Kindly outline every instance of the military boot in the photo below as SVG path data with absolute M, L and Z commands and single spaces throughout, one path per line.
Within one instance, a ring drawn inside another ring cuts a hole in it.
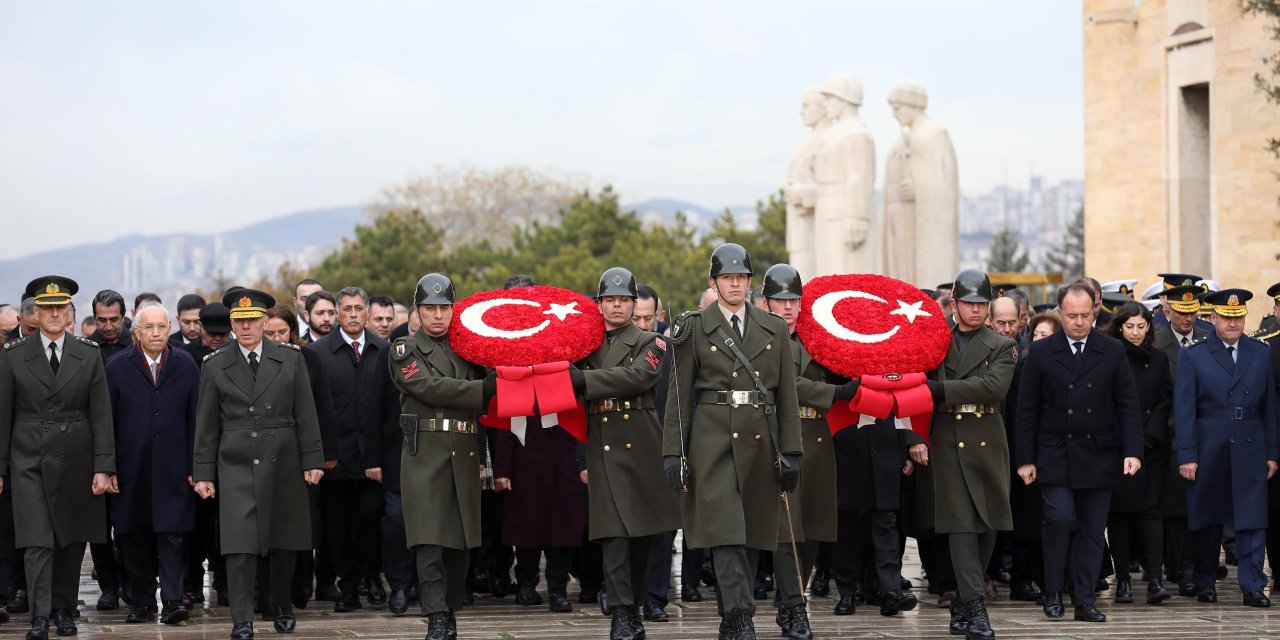
M 757 636 L 754 627 L 753 618 L 751 612 L 742 612 L 732 616 L 730 620 L 730 624 L 735 635 L 731 636 L 736 640 L 757 640 Z
M 949 631 L 950 635 L 965 635 L 969 625 L 964 609 L 957 600 L 953 598 L 949 606 L 950 616 Z
M 784 632 L 784 636 L 790 640 L 812 640 L 813 636 L 812 629 L 807 614 L 807 610 L 805 604 L 801 604 L 790 608 L 789 613 L 790 624 L 789 629 Z
M 991 627 L 983 596 L 964 604 L 966 616 L 968 620 L 968 626 L 965 633 L 966 640 L 993 640 L 997 636 Z
M 630 607 L 620 606 L 611 607 L 611 626 L 609 640 L 635 640 L 633 625 L 633 621 L 634 613 Z
M 775 621 L 779 627 L 783 637 L 789 637 L 792 624 L 792 618 L 791 611 L 788 607 L 782 606 L 778 606 Z
M 424 640 L 449 640 L 449 627 L 448 623 L 449 615 L 447 612 L 437 612 L 428 614 L 428 630 Z

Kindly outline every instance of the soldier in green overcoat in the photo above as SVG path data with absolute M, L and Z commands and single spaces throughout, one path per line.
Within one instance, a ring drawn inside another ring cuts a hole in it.
M 415 551 L 422 609 L 428 616 L 427 640 L 441 640 L 456 637 L 456 613 L 465 598 L 469 551 L 481 544 L 480 499 L 480 474 L 482 459 L 479 450 L 477 415 L 483 412 L 486 380 L 482 369 L 460 358 L 448 345 L 448 331 L 452 320 L 455 291 L 452 281 L 444 274 L 430 273 L 420 278 L 414 294 L 415 310 L 421 325 L 415 333 L 393 342 L 390 358 L 390 374 L 401 394 L 401 430 L 405 437 L 401 457 L 401 484 L 407 545 Z
M 106 543 L 104 493 L 117 493 L 113 424 L 104 367 L 95 342 L 64 333 L 72 296 L 79 290 L 75 281 L 59 276 L 47 276 L 28 283 L 27 296 L 33 298 L 40 322 L 40 332 L 5 343 L 0 362 L 0 491 L 12 490 L 17 548 L 23 549 L 32 622 L 28 638 L 46 639 L 51 614 L 60 636 L 78 633 L 73 616 L 77 601 L 78 580 L 86 542 Z
M 969 640 L 995 638 L 984 603 L 984 576 L 996 543 L 996 532 L 1013 530 L 1010 500 L 1010 460 L 1003 418 L 998 412 L 1010 386 L 1015 365 L 1014 343 L 986 326 L 993 291 L 986 273 L 970 268 L 958 274 L 953 288 L 956 308 L 951 344 L 943 363 L 928 376 L 936 410 L 931 423 L 931 452 L 913 448 L 912 457 L 918 463 L 932 465 L 935 501 L 935 531 L 947 536 L 958 589 L 952 605 L 952 632 L 962 631 Z
M 742 246 L 730 243 L 719 245 L 711 255 L 708 284 L 717 292 L 717 302 L 700 312 L 685 314 L 673 326 L 673 368 L 668 395 L 663 440 L 664 468 L 669 485 L 688 489 L 684 496 L 684 529 L 690 547 L 711 549 L 717 579 L 718 603 L 722 617 L 721 636 L 747 640 L 756 638 L 752 618 L 756 609 L 752 585 L 758 551 L 773 551 L 777 545 L 779 488 L 792 492 L 798 482 L 802 449 L 796 391 L 796 372 L 787 326 L 783 319 L 745 303 L 752 274 L 749 255 Z M 691 417 L 689 406 L 698 404 Z M 749 362 L 744 365 L 735 351 Z
M 312 549 L 310 510 L 306 484 L 317 484 L 323 474 L 324 458 L 318 420 L 305 359 L 297 346 L 263 340 L 266 310 L 276 303 L 266 292 L 236 288 L 223 297 L 236 333 L 236 342 L 206 356 L 201 373 L 200 393 L 197 406 L 193 477 L 197 494 L 204 498 L 218 497 L 221 551 L 226 558 L 233 639 L 253 638 L 254 593 L 259 556 L 270 556 L 270 587 L 276 632 L 291 633 L 297 624 L 291 608 L 291 584 L 297 552 Z
M 653 535 L 681 527 L 678 500 L 664 483 L 661 465 L 662 433 L 654 404 L 654 391 L 667 344 L 658 334 L 640 330 L 632 321 L 637 295 L 636 279 L 628 269 L 616 267 L 605 270 L 599 281 L 596 298 L 605 321 L 606 341 L 579 364 L 583 374 L 588 417 L 587 465 L 589 502 L 589 539 L 600 541 L 603 555 L 604 582 L 612 621 L 610 640 L 633 640 L 644 636 L 643 622 L 636 609 L 647 593 L 647 568 Z

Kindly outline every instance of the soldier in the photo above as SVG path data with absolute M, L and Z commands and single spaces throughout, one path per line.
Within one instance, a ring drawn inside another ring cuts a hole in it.
M 320 482 L 325 464 L 317 413 L 304 357 L 297 346 L 263 339 L 266 310 L 276 303 L 269 294 L 250 289 L 237 289 L 225 294 L 222 303 L 229 308 L 238 343 L 205 356 L 196 415 L 196 435 L 193 474 L 196 493 L 203 498 L 218 497 L 221 551 L 226 559 L 233 639 L 253 638 L 254 593 L 259 556 L 269 556 L 273 626 L 278 633 L 291 633 L 297 625 L 291 607 L 291 586 L 297 552 L 311 549 L 311 521 L 306 485 Z
M 998 334 L 985 325 L 993 295 L 989 277 L 978 269 L 966 269 L 955 276 L 954 297 L 956 324 L 952 329 L 951 345 L 941 366 L 929 374 L 927 383 L 934 397 L 935 415 L 931 432 L 932 451 L 922 444 L 909 449 L 914 463 L 933 466 L 935 498 L 935 530 L 946 535 L 957 583 L 957 594 L 951 605 L 951 634 L 963 633 L 969 640 L 995 638 L 984 602 L 984 576 L 996 543 L 997 532 L 1013 530 L 1010 502 L 1010 456 L 999 406 L 1004 400 L 1013 376 L 1015 341 Z
M 700 312 L 683 314 L 673 328 L 673 369 L 664 426 L 664 470 L 670 487 L 684 490 L 684 528 L 691 547 L 711 549 L 717 584 L 721 638 L 756 639 L 752 617 L 755 611 L 752 584 L 758 551 L 772 551 L 777 547 L 778 488 L 793 492 L 799 479 L 801 448 L 794 362 L 785 321 L 745 303 L 752 273 L 748 252 L 740 245 L 728 243 L 718 246 L 711 254 L 708 283 L 718 296 L 716 302 Z M 687 415 L 691 403 L 698 403 L 691 417 Z
M 1267 294 L 1273 301 L 1273 307 L 1272 312 L 1265 315 L 1260 322 L 1259 329 L 1252 334 L 1254 336 L 1268 342 L 1270 344 L 1274 344 L 1280 336 L 1280 320 L 1277 320 L 1277 316 L 1280 315 L 1280 283 L 1276 283 L 1267 289 Z
M 657 334 L 642 330 L 632 322 L 638 290 L 632 272 L 616 266 L 605 271 L 598 282 L 597 299 L 605 321 L 606 341 L 578 365 L 583 372 L 588 418 L 587 462 L 590 536 L 602 546 L 607 603 L 612 617 L 610 640 L 635 640 L 646 635 L 637 608 L 647 595 L 646 580 L 652 536 L 680 527 L 678 506 L 674 496 L 663 486 L 661 466 L 662 436 L 654 404 L 654 393 L 667 343 Z
M 858 383 L 833 384 L 836 376 L 815 361 L 801 343 L 794 329 L 800 313 L 803 281 L 798 271 L 788 263 L 771 266 L 764 276 L 763 294 L 769 302 L 770 311 L 780 316 L 786 322 L 797 372 L 796 384 L 799 407 L 801 437 L 805 450 L 805 472 L 797 488 L 794 501 L 784 494 L 784 502 L 780 502 L 779 542 L 774 552 L 777 621 L 785 637 L 794 640 L 807 640 L 813 637 L 802 588 L 815 564 L 820 542 L 835 542 L 837 537 L 836 464 L 830 429 L 823 415 L 835 402 L 851 400 Z
M 31 616 L 30 640 L 48 639 L 49 618 L 52 613 L 59 635 L 75 635 L 78 631 L 72 615 L 76 607 L 80 568 L 87 542 L 106 543 L 106 493 L 117 493 L 114 440 L 110 401 L 103 363 L 94 342 L 65 334 L 65 312 L 79 285 L 65 277 L 47 276 L 33 280 L 26 289 L 34 301 L 40 322 L 39 334 L 7 342 L 0 360 L 0 490 L 12 489 L 17 548 L 23 549 Z M 43 455 L 49 451 L 62 451 L 57 457 Z
M 1238 559 L 1238 579 L 1245 607 L 1270 607 L 1270 601 L 1263 591 L 1267 580 L 1262 568 L 1267 524 L 1267 480 L 1276 474 L 1280 452 L 1280 436 L 1277 432 L 1278 412 L 1275 384 L 1267 347 L 1259 341 L 1242 337 L 1250 292 L 1240 289 L 1226 289 L 1206 295 L 1203 302 L 1213 308 L 1214 335 L 1188 348 L 1180 359 L 1174 393 L 1175 431 L 1174 449 L 1181 476 L 1191 483 L 1187 489 L 1188 529 L 1192 532 L 1193 558 L 1198 599 L 1203 602 L 1216 602 L 1215 577 L 1223 526 L 1234 526 Z
M 477 417 L 496 383 L 452 351 L 447 338 L 455 299 L 454 285 L 446 275 L 431 272 L 420 279 L 415 290 L 413 313 L 419 316 L 420 328 L 413 334 L 394 341 L 390 358 L 390 374 L 401 394 L 400 428 L 404 436 L 400 472 L 407 545 L 415 551 L 422 609 L 428 618 L 427 640 L 444 640 L 457 637 L 455 612 L 463 606 L 470 549 L 480 546 L 480 478 L 484 433 L 477 434 Z

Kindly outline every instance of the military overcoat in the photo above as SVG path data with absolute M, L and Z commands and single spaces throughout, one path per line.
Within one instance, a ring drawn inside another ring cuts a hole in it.
M 579 364 L 584 374 L 588 416 L 587 460 L 589 505 L 588 516 L 588 535 L 592 540 L 613 537 L 639 537 L 678 529 L 681 525 L 678 499 L 665 483 L 662 465 L 662 431 L 654 404 L 654 394 L 667 344 L 659 335 L 628 324 Z
M 791 343 L 797 371 L 796 383 L 798 404 L 813 415 L 800 419 L 800 429 L 804 453 L 801 478 L 795 496 L 790 501 L 792 523 L 797 541 L 807 540 L 832 542 L 836 540 L 836 459 L 830 428 L 824 416 L 834 402 L 835 385 L 832 374 L 813 359 L 796 336 L 792 336 Z M 784 541 L 790 532 L 785 521 L 780 521 L 779 539 Z M 785 505 L 780 513 L 780 520 L 786 517 Z
M 64 337 L 59 369 L 55 376 L 38 333 L 6 343 L 0 361 L 0 475 L 5 481 L 3 491 L 12 491 L 17 547 L 57 548 L 76 542 L 106 543 L 106 496 L 93 496 L 91 488 L 94 473 L 116 473 L 114 436 L 109 395 L 102 359 L 94 342 L 68 335 Z
M 303 354 L 296 346 L 264 340 L 258 373 L 255 378 L 236 341 L 206 357 L 201 373 L 200 393 L 197 404 L 194 481 L 215 481 L 219 508 L 221 547 L 223 554 L 245 553 L 265 556 L 271 549 L 312 550 L 310 506 L 303 470 L 324 469 L 323 447 L 316 409 Z
M 689 324 L 676 330 L 688 333 L 688 338 L 671 349 L 674 359 L 664 426 L 663 455 L 678 456 L 685 450 L 690 474 L 683 504 L 684 530 L 691 548 L 741 545 L 760 550 L 774 550 L 777 544 L 779 498 L 778 474 L 775 465 L 778 453 L 798 455 L 802 453 L 796 386 L 796 370 L 787 326 L 780 317 L 746 304 L 746 319 L 741 349 L 769 393 L 777 419 L 777 429 L 772 428 L 766 414 L 769 404 L 717 404 L 708 400 L 715 392 L 755 392 L 757 387 L 718 331 L 720 327 L 727 337 L 734 334 L 717 303 L 688 317 Z M 697 402 L 691 417 L 689 404 Z
M 400 479 L 407 543 L 412 548 L 421 545 L 434 545 L 454 549 L 468 549 L 480 546 L 480 457 L 475 425 L 483 403 L 483 371 L 454 353 L 446 340 L 436 341 L 421 331 L 394 341 L 390 354 L 390 374 L 399 391 L 402 415 L 414 415 L 419 420 L 416 434 L 405 437 L 402 445 Z M 463 421 L 474 427 L 465 432 L 430 430 L 430 420 Z

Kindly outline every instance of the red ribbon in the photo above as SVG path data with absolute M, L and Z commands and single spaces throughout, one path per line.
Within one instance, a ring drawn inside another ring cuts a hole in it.
M 542 416 L 554 417 L 560 427 L 582 442 L 586 441 L 585 407 L 574 394 L 568 362 L 561 361 L 526 367 L 496 367 L 496 392 L 485 415 L 480 416 L 480 422 L 486 426 L 511 430 L 512 418 L 533 416 L 535 412 L 535 403 Z
M 925 442 L 929 444 L 929 428 L 933 410 L 932 395 L 925 383 L 926 378 L 923 373 L 860 376 L 859 388 L 853 399 L 847 403 L 835 403 L 827 413 L 828 425 L 833 435 L 845 428 L 858 423 L 861 415 L 865 414 L 878 419 L 887 418 L 891 415 L 909 420 L 912 430 L 921 435 Z

